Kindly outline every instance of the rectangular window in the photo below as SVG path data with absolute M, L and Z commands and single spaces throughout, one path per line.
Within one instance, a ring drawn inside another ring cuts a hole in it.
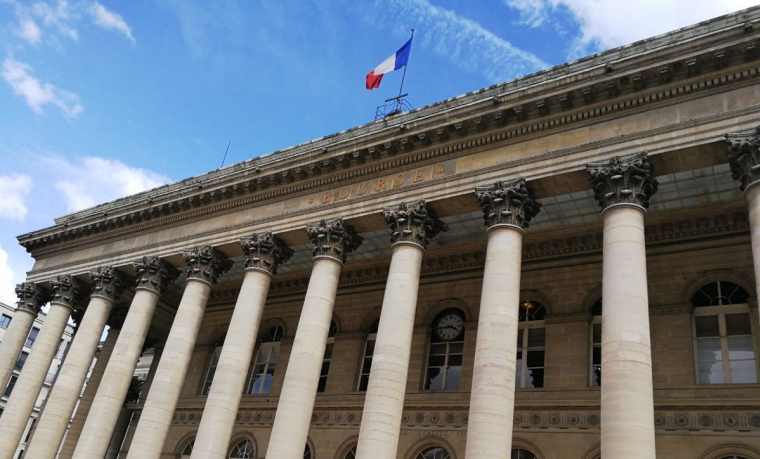
M 210 390 L 218 363 L 222 348 L 223 347 L 219 346 L 215 348 L 209 367 L 207 375 L 202 392 L 202 395 L 208 395 Z
M 279 352 L 279 343 L 265 343 L 260 346 L 255 361 L 252 378 L 248 393 L 251 394 L 268 394 L 270 390 L 275 370 Z
M 7 329 L 11 321 L 11 317 L 7 315 L 3 314 L 0 317 L 0 328 L 5 329 Z
M 30 332 L 27 338 L 26 342 L 26 346 L 30 346 L 29 347 L 33 346 L 33 345 L 36 340 L 39 333 L 40 329 L 36 327 L 33 327 Z
M 730 305 L 717 307 L 699 307 L 694 318 L 694 326 L 696 342 L 696 354 L 698 383 L 706 384 L 758 383 L 758 379 L 756 358 L 751 327 L 751 318 L 748 312 L 731 312 L 724 309 L 734 307 Z M 717 312 L 712 313 L 708 308 Z
M 358 391 L 366 391 L 368 386 L 375 344 L 375 335 L 371 335 L 366 342 L 365 348 L 358 385 Z
M 591 354 L 590 358 L 591 364 L 591 371 L 590 380 L 591 386 L 596 387 L 602 386 L 601 385 L 601 323 L 592 323 L 591 344 Z
M 22 351 L 17 360 L 14 367 L 16 370 L 21 371 L 28 357 L 29 353 L 27 352 Z
M 727 348 L 730 378 L 732 383 L 758 383 L 753 339 L 751 328 L 751 319 L 748 313 L 742 313 L 740 314 L 725 314 L 727 341 Z
M 427 376 L 425 382 L 425 389 L 434 390 L 440 390 L 444 389 L 455 390 L 460 388 L 461 370 L 463 358 L 463 341 L 456 342 L 432 342 L 430 345 L 430 352 L 428 361 Z
M 28 443 L 31 435 L 33 431 L 37 418 L 32 418 L 30 425 L 24 440 L 24 443 Z
M 12 375 L 4 393 L 4 397 L 9 397 L 11 394 L 18 378 L 18 375 L 13 374 L 15 375 Z
M 518 331 L 517 367 L 515 385 L 519 388 L 541 388 L 544 384 L 545 339 L 545 328 L 525 328 Z
M 326 345 L 325 352 L 318 385 L 318 392 L 325 392 L 326 386 L 332 354 L 334 343 L 327 343 Z

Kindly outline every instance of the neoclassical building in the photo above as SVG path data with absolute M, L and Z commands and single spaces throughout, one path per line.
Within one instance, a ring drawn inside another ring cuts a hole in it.
M 18 237 L 37 262 L 19 291 L 19 307 L 31 317 L 50 296 L 51 309 L 0 422 L 0 459 L 11 458 L 63 327 L 72 311 L 82 312 L 71 348 L 25 453 L 32 458 L 103 459 L 115 443 L 120 458 L 415 459 L 618 459 L 623 458 L 760 459 L 760 319 L 757 308 L 760 234 L 760 8 L 753 8 L 606 52 L 60 218 L 51 227 Z M 94 376 L 99 384 L 86 395 L 64 441 L 65 428 L 105 324 L 112 326 Z M 157 355 L 137 401 L 126 405 L 131 418 L 122 418 L 130 380 L 147 341 Z M 0 377 L 19 345 L 6 337 L 0 350 Z M 22 321 L 14 320 L 17 336 L 25 335 Z

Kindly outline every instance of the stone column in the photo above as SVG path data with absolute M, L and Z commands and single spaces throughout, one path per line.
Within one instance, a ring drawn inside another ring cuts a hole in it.
M 302 459 L 307 438 L 321 370 L 341 269 L 348 253 L 358 248 L 363 238 L 356 234 L 355 230 L 338 218 L 306 226 L 308 235 L 315 245 L 313 251 L 314 259 L 312 271 L 286 372 L 266 455 L 267 459 Z
M 19 299 L 11 322 L 0 343 L 0 386 L 3 393 L 12 375 L 14 366 L 22 350 L 34 322 L 39 312 L 41 306 L 49 301 L 50 295 L 47 290 L 32 282 L 18 284 L 15 290 Z
M 414 201 L 384 210 L 384 216 L 391 229 L 392 255 L 383 302 L 358 441 L 357 458 L 370 458 L 389 459 L 396 458 L 405 396 L 422 260 L 425 248 L 430 239 L 446 228 L 424 201 Z
M 519 179 L 509 182 L 498 182 L 491 186 L 476 188 L 477 197 L 483 209 L 488 243 L 487 248 L 477 330 L 466 447 L 466 457 L 489 459 L 509 459 L 511 450 L 513 423 L 517 342 L 519 315 L 521 265 L 523 235 L 531 220 L 540 210 L 541 203 L 535 200 L 524 179 Z
M 740 186 L 748 205 L 749 220 L 751 235 L 751 244 L 755 277 L 756 295 L 760 295 L 760 186 L 757 186 L 760 181 L 760 127 L 750 132 L 731 133 L 726 136 L 728 147 L 728 156 L 732 177 L 739 182 Z
M 245 389 L 245 385 L 271 280 L 276 273 L 278 266 L 288 260 L 294 252 L 270 232 L 242 239 L 241 245 L 246 255 L 246 272 L 233 313 L 224 344 L 219 359 L 211 388 L 205 406 L 193 450 L 192 458 L 209 459 L 226 459 L 241 397 Z
M 127 278 L 113 267 L 102 267 L 90 273 L 92 281 L 92 296 L 80 323 L 60 372 L 52 389 L 47 398 L 45 408 L 38 421 L 35 433 L 26 451 L 26 456 L 32 458 L 55 457 L 65 433 L 83 386 L 111 310 L 121 296 L 127 284 Z
M 655 459 L 654 409 L 645 244 L 644 219 L 650 197 L 657 191 L 657 181 L 644 153 L 587 164 L 595 196 L 601 208 L 603 224 L 603 278 L 602 295 L 604 302 L 602 323 L 601 439 L 602 457 L 609 459 L 635 458 L 639 459 Z
M 232 262 L 210 246 L 203 246 L 184 251 L 182 255 L 188 266 L 188 277 L 184 292 L 170 331 L 149 392 L 139 419 L 135 434 L 131 442 L 127 459 L 158 459 L 161 454 L 191 359 L 212 286 L 216 283 L 219 276 L 231 268 Z
M 66 432 L 58 459 L 71 459 L 76 445 L 105 370 L 125 319 L 128 308 L 123 305 L 112 309 L 107 323 L 109 331 L 103 344 L 96 356 L 97 360 L 93 368 L 86 386 L 77 406 L 69 427 Z
M 103 376 L 73 455 L 74 459 L 102 459 L 105 455 L 112 436 L 135 370 L 157 304 L 161 294 L 172 281 L 179 275 L 179 271 L 169 264 L 156 257 L 146 258 L 135 264 L 137 279 L 136 292 Z
M 52 282 L 53 294 L 50 308 L 30 354 L 20 374 L 10 398 L 0 419 L 0 459 L 10 459 L 21 440 L 61 340 L 67 323 L 74 308 L 80 308 L 87 292 L 85 286 L 70 275 L 62 275 Z

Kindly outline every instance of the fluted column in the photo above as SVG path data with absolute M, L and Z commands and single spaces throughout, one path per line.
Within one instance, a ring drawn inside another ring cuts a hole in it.
M 137 278 L 136 292 L 103 376 L 73 455 L 74 459 L 102 459 L 106 452 L 115 428 L 121 409 L 129 388 L 158 300 L 165 289 L 180 273 L 169 264 L 156 257 L 151 257 L 135 263 Z
M 266 455 L 267 459 L 302 459 L 307 438 L 321 370 L 341 269 L 347 254 L 356 249 L 363 239 L 351 227 L 345 224 L 342 219 L 334 219 L 307 226 L 308 235 L 315 245 L 313 252 L 314 258 L 312 271 L 286 372 Z
M 476 188 L 476 194 L 484 212 L 487 240 L 487 248 L 480 305 L 474 362 L 466 447 L 466 457 L 485 459 L 509 459 L 512 441 L 517 343 L 519 312 L 522 245 L 524 232 L 532 218 L 539 213 L 541 203 L 535 200 L 524 179 L 518 179 L 510 182 L 498 182 L 491 186 Z
M 427 242 L 446 227 L 436 216 L 434 211 L 426 206 L 425 201 L 415 201 L 384 210 L 384 216 L 391 229 L 392 255 L 383 302 L 358 441 L 357 458 L 369 458 L 396 459 L 406 388 L 422 259 Z
M 650 197 L 657 191 L 657 183 L 653 175 L 653 167 L 648 163 L 646 154 L 642 153 L 589 164 L 587 167 L 595 196 L 601 208 L 603 224 L 603 264 L 602 361 L 603 375 L 601 387 L 601 439 L 602 457 L 609 459 L 635 458 L 640 459 L 655 459 L 655 447 L 653 392 L 644 221 Z
M 750 132 L 731 133 L 726 136 L 728 145 L 728 156 L 732 177 L 738 181 L 748 206 L 749 220 L 751 236 L 751 245 L 755 278 L 756 298 L 760 298 L 760 275 L 760 186 L 757 185 L 760 181 L 760 127 Z
M 109 329 L 105 340 L 96 355 L 97 360 L 91 372 L 84 391 L 76 406 L 74 415 L 66 432 L 58 459 L 71 459 L 86 419 L 116 342 L 128 310 L 127 306 L 119 306 L 112 309 L 107 324 Z
M 14 366 L 23 348 L 29 333 L 42 305 L 48 302 L 50 298 L 49 292 L 36 283 L 27 282 L 17 285 L 15 290 L 18 297 L 17 306 L 13 318 L 0 343 L 0 387 L 4 391 L 13 372 Z
M 216 369 L 213 382 L 206 402 L 192 454 L 193 459 L 226 459 L 241 397 L 244 391 L 249 366 L 252 358 L 264 307 L 271 280 L 279 265 L 286 262 L 294 252 L 270 232 L 252 236 L 241 240 L 241 245 L 246 255 L 246 272 L 233 313 Z
M 92 294 L 88 305 L 80 322 L 66 358 L 50 393 L 47 398 L 45 408 L 38 421 L 34 435 L 26 451 L 26 457 L 33 458 L 55 457 L 78 399 L 107 321 L 114 305 L 119 299 L 127 284 L 127 278 L 113 267 L 102 267 L 90 273 L 92 281 Z
M 211 290 L 220 275 L 227 271 L 233 263 L 209 245 L 181 252 L 188 266 L 188 278 L 183 295 L 165 345 L 133 438 L 126 459 L 159 459 L 187 372 Z
M 22 437 L 63 335 L 66 325 L 73 310 L 82 307 L 84 298 L 87 293 L 85 286 L 70 275 L 62 275 L 52 282 L 53 294 L 50 307 L 31 352 L 25 363 L 11 396 L 0 419 L 0 459 L 11 459 Z

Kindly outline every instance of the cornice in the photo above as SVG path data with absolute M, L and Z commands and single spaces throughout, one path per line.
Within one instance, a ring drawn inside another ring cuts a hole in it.
M 210 214 L 271 200 L 441 156 L 452 156 L 484 145 L 519 140 L 534 133 L 585 122 L 620 111 L 630 110 L 676 97 L 683 97 L 757 75 L 760 69 L 745 62 L 756 58 L 754 44 L 755 32 L 740 32 L 737 24 L 736 32 L 710 40 L 694 55 L 675 45 L 685 57 L 664 61 L 661 53 L 647 59 L 618 50 L 618 61 L 608 73 L 600 61 L 596 72 L 585 79 L 569 71 L 576 63 L 541 73 L 552 81 L 546 83 L 553 91 L 543 95 L 540 87 L 519 87 L 536 76 L 530 76 L 509 84 L 517 86 L 514 91 L 480 100 L 474 116 L 471 107 L 453 106 L 443 111 L 426 108 L 403 115 L 397 124 L 386 128 L 370 139 L 351 138 L 348 145 L 337 145 L 340 135 L 323 139 L 329 145 L 312 154 L 298 155 L 299 165 L 263 171 L 256 161 L 234 166 L 226 175 L 219 177 L 220 171 L 209 174 L 209 183 L 203 183 L 197 178 L 181 182 L 185 187 L 163 195 L 149 192 L 59 219 L 60 224 L 50 228 L 20 236 L 21 245 L 38 256 L 194 219 Z M 647 68 L 639 68 L 642 58 L 660 62 Z M 704 48 L 719 44 L 725 45 L 716 50 Z M 662 87 L 659 91 L 646 90 L 655 86 Z M 477 92 L 481 96 L 494 88 Z M 760 16 L 759 8 L 751 13 Z M 451 100 L 439 103 L 453 105 Z M 592 58 L 598 60 L 607 53 Z M 426 117 L 427 110 L 435 113 Z

